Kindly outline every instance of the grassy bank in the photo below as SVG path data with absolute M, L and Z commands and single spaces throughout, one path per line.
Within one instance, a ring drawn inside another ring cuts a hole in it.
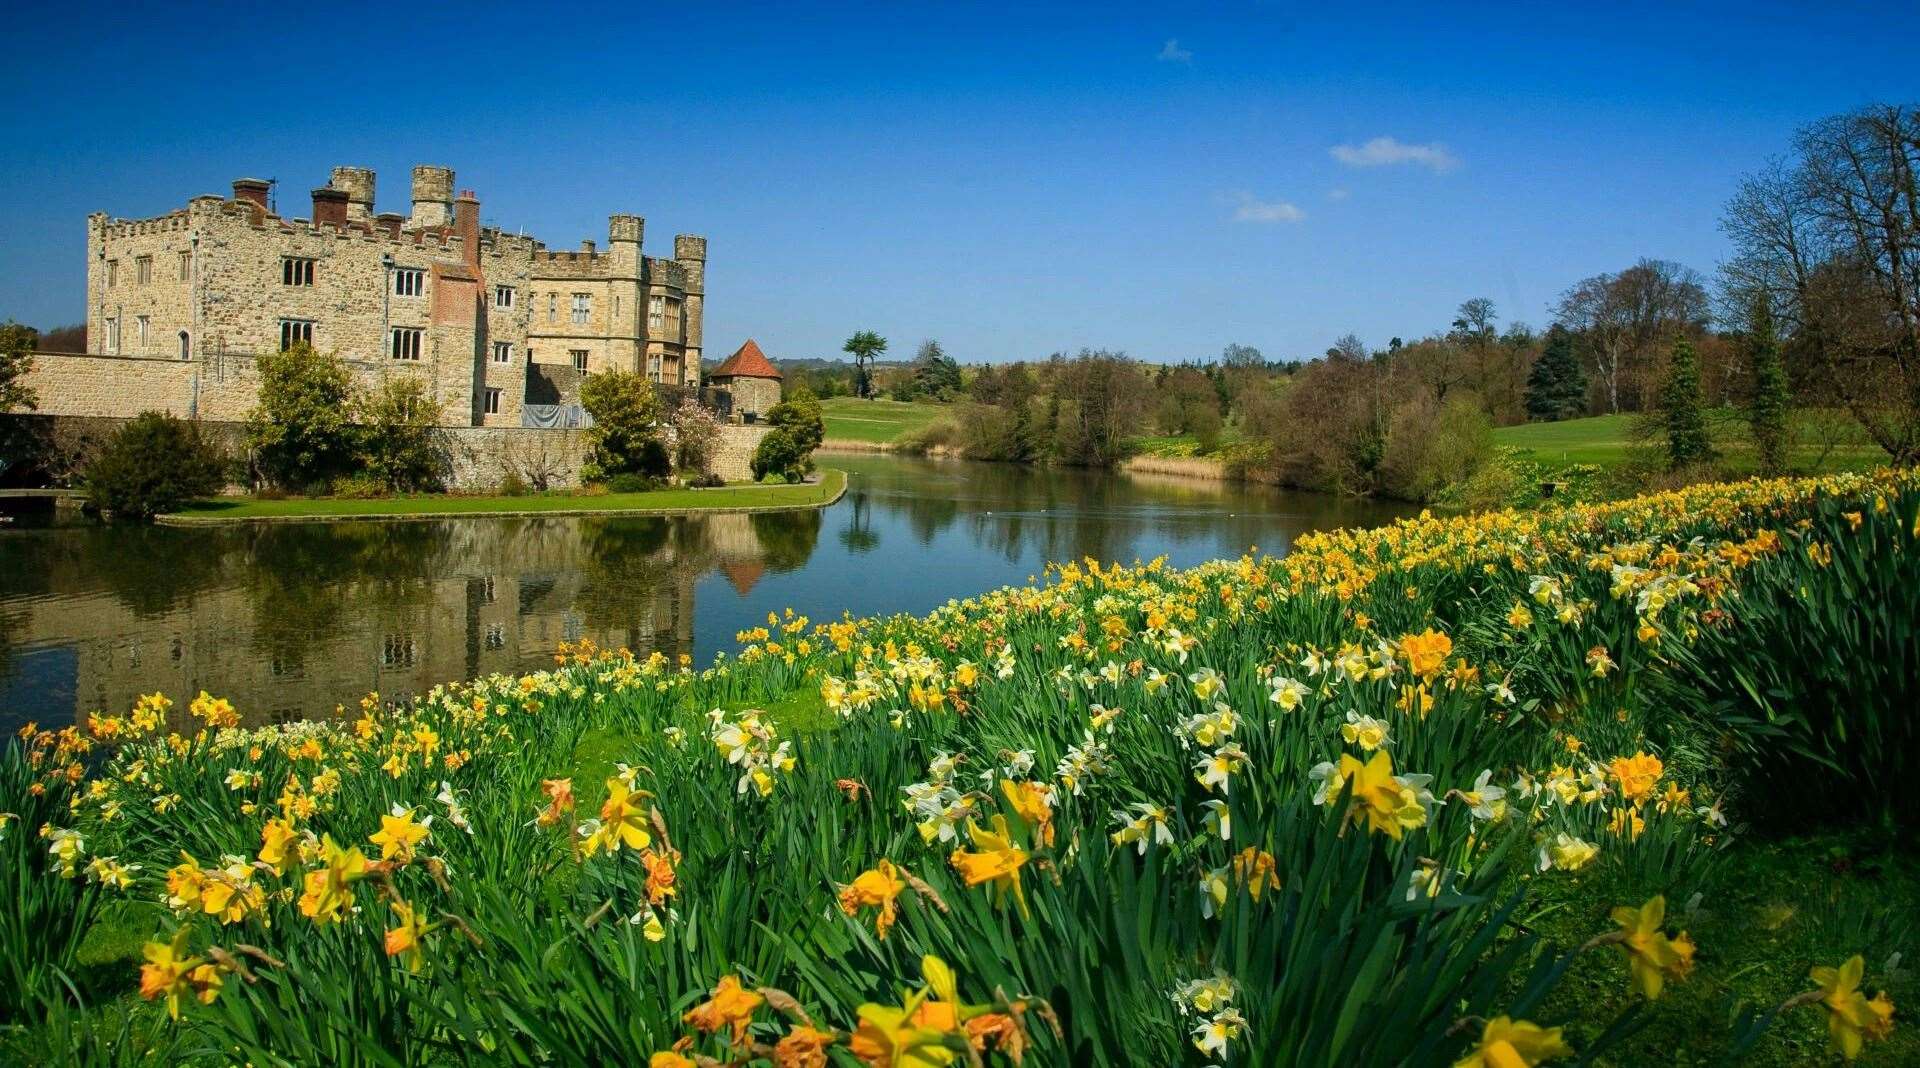
M 335 722 L 245 729 L 222 701 L 144 698 L 137 709 L 29 738 L 0 764 L 0 809 L 16 814 L 0 870 L 0 1012 L 21 1027 L 0 1037 L 11 1060 L 413 1065 L 646 1063 L 957 1064 L 1024 1051 L 1034 1064 L 1525 1064 L 1575 1055 L 1595 1064 L 1802 1064 L 1823 1059 L 1830 1017 L 1860 1040 L 1863 1063 L 1911 1063 L 1916 1029 L 1881 1012 L 1920 995 L 1910 966 L 1917 901 L 1912 840 L 1893 819 L 1914 810 L 1920 479 L 1885 474 L 1694 487 L 1628 501 L 1306 535 L 1287 557 L 1216 561 L 1188 571 L 1078 564 L 914 618 L 819 621 L 776 614 L 710 667 L 563 646 L 554 670 L 454 684 L 398 707 L 373 696 Z M 1808 971 L 1858 956 L 1865 982 L 1821 1001 Z
M 197 502 L 184 510 L 161 517 L 161 522 L 199 522 L 313 519 L 393 519 L 461 515 L 585 514 L 620 513 L 666 515 L 718 511 L 751 510 L 821 506 L 836 500 L 845 489 L 845 472 L 826 468 L 817 482 L 795 485 L 740 485 L 702 489 L 665 489 L 641 493 L 554 493 L 513 496 L 425 495 L 368 499 L 324 498 L 220 498 Z
M 913 434 L 920 432 L 936 420 L 951 414 L 953 406 L 926 402 L 904 402 L 885 400 L 864 400 L 848 397 L 835 397 L 820 401 L 825 427 L 825 446 L 831 447 L 840 442 L 870 445 L 892 445 Z
M 1634 429 L 1641 416 L 1621 414 L 1496 428 L 1493 433 L 1494 444 L 1528 450 L 1539 463 L 1566 465 L 1586 463 L 1611 468 L 1632 462 L 1637 455 L 1656 455 L 1656 451 L 1638 440 Z M 1873 445 L 1856 426 L 1829 426 L 1831 418 L 1820 413 L 1800 412 L 1797 417 L 1797 440 L 1789 461 L 1798 469 L 1820 472 L 1867 469 L 1885 461 L 1885 453 Z M 1722 454 L 1721 463 L 1732 473 L 1752 472 L 1755 464 L 1751 435 L 1738 413 L 1723 410 L 1710 413 L 1709 425 L 1715 449 Z

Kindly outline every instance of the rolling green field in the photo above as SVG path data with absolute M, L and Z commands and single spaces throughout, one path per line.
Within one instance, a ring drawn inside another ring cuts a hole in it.
M 825 470 L 819 482 L 800 485 L 743 485 L 709 489 L 671 489 L 640 493 L 587 495 L 561 493 L 523 496 L 458 496 L 436 495 L 365 499 L 315 498 L 273 500 L 233 497 L 197 502 L 170 517 L 192 521 L 315 518 L 379 518 L 433 515 L 512 514 L 536 512 L 583 513 L 613 512 L 651 514 L 749 508 L 770 508 L 821 505 L 833 500 L 845 486 L 845 472 Z
M 1533 458 L 1547 464 L 1593 464 L 1612 467 L 1629 461 L 1637 448 L 1646 449 L 1635 437 L 1638 415 L 1616 414 L 1550 423 L 1532 423 L 1494 429 L 1495 444 L 1533 451 Z M 1823 471 L 1866 469 L 1883 461 L 1884 454 L 1863 437 L 1856 426 L 1828 430 L 1822 413 L 1801 413 L 1792 457 L 1794 466 Z M 1723 410 L 1708 414 L 1715 444 L 1726 467 L 1736 471 L 1752 466 L 1752 444 L 1745 424 L 1736 413 Z
M 835 397 L 821 401 L 827 442 L 844 441 L 878 444 L 890 444 L 921 430 L 951 411 L 951 406 L 937 403 L 869 400 L 847 397 Z

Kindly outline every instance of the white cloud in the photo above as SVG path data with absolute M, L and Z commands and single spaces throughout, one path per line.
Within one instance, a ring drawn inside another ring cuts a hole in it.
M 1347 144 L 1337 145 L 1330 150 L 1333 157 L 1340 162 L 1351 166 L 1366 167 L 1413 164 L 1427 167 L 1436 172 L 1446 172 L 1460 165 L 1460 161 L 1445 145 L 1438 142 L 1423 144 L 1403 143 L 1392 137 L 1383 136 L 1374 138 L 1360 145 Z
M 1234 217 L 1238 222 L 1271 223 L 1293 223 L 1302 221 L 1307 215 L 1293 203 L 1282 201 L 1264 201 L 1247 192 L 1239 192 L 1234 198 L 1238 205 Z
M 1161 62 L 1190 63 L 1193 57 L 1192 51 L 1181 47 L 1176 38 L 1168 38 L 1156 58 Z
M 1345 201 L 1350 195 L 1349 189 L 1341 188 L 1333 188 L 1328 191 L 1327 195 L 1328 199 L 1336 201 Z

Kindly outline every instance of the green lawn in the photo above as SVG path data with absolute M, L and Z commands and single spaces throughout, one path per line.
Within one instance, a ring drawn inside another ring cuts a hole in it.
M 938 403 L 869 400 L 847 397 L 835 397 L 820 401 L 824 418 L 826 439 L 880 444 L 897 442 L 909 434 L 916 433 L 952 411 L 952 406 Z
M 1636 448 L 1649 448 L 1636 440 L 1634 429 L 1640 416 L 1624 414 L 1496 428 L 1492 433 L 1496 444 L 1532 451 L 1533 458 L 1547 464 L 1590 464 L 1612 466 L 1628 462 Z M 1841 470 L 1870 468 L 1883 462 L 1884 454 L 1863 437 L 1857 428 L 1836 423 L 1824 413 L 1801 413 L 1792 458 L 1795 467 Z M 1737 413 L 1724 410 L 1708 413 L 1714 441 L 1726 467 L 1736 471 L 1752 466 L 1752 443 L 1745 424 Z
M 170 516 L 191 520 L 405 516 L 545 512 L 594 512 L 653 513 L 820 505 L 832 500 L 845 488 L 845 472 L 827 468 L 818 483 L 799 485 L 739 485 L 708 489 L 668 489 L 642 493 L 589 495 L 557 493 L 521 496 L 466 496 L 432 495 L 368 499 L 310 498 L 267 500 L 251 498 L 219 498 L 198 502 Z

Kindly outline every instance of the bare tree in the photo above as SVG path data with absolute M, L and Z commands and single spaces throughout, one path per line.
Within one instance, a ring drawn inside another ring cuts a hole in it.
M 1702 278 L 1691 269 L 1670 261 L 1643 259 L 1620 273 L 1594 275 L 1572 286 L 1561 298 L 1555 320 L 1581 336 L 1592 359 L 1595 379 L 1605 394 L 1608 412 L 1621 412 L 1623 393 L 1629 408 L 1643 407 L 1646 389 L 1662 353 L 1676 334 L 1700 332 L 1709 318 L 1709 302 Z
M 1780 321 L 1790 365 L 1802 382 L 1847 408 L 1874 442 L 1902 465 L 1920 461 L 1920 136 L 1920 107 L 1876 105 L 1813 122 L 1797 133 L 1792 160 L 1779 161 L 1745 181 L 1725 210 L 1721 226 L 1735 246 L 1735 255 L 1723 269 L 1725 300 L 1734 305 L 1764 297 Z

